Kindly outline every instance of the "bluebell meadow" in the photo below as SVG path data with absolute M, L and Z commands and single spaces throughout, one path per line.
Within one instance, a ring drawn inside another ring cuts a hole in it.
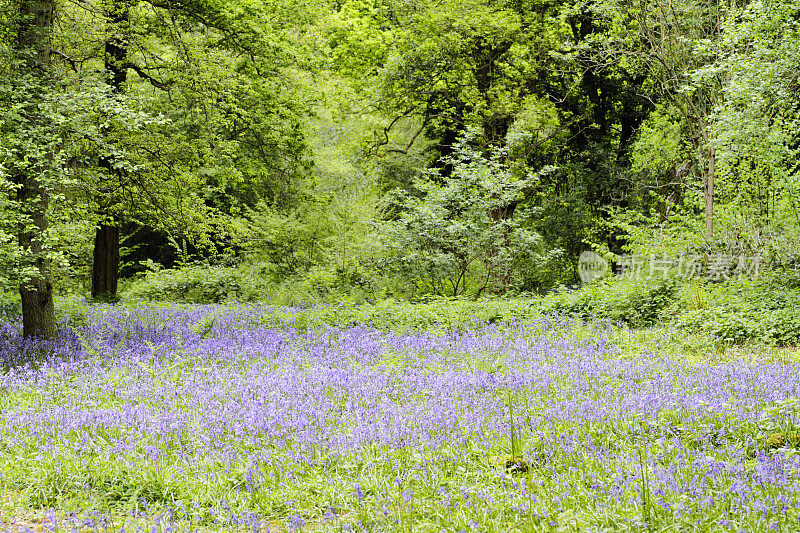
M 613 342 L 616 326 L 602 322 L 582 323 L 562 317 L 538 317 L 523 321 L 472 324 L 431 331 L 387 332 L 364 326 L 297 329 L 263 320 L 273 309 L 257 305 L 137 307 L 98 305 L 79 323 L 65 324 L 58 342 L 24 340 L 13 318 L 0 327 L 0 490 L 23 498 L 18 507 L 0 506 L 0 520 L 7 530 L 70 531 L 657 531 L 788 531 L 800 529 L 800 384 L 797 364 L 737 360 L 716 364 L 692 362 L 647 349 L 631 354 Z M 39 518 L 23 523 L 14 515 L 26 510 Z

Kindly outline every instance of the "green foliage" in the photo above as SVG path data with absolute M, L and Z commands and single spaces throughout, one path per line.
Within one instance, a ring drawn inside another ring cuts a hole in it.
M 470 147 L 471 134 L 456 145 L 454 158 L 444 160 L 453 168 L 449 177 L 436 172 L 415 184 L 420 197 L 399 191 L 397 201 L 403 207 L 398 219 L 387 225 L 388 246 L 399 260 L 399 269 L 414 282 L 421 293 L 456 296 L 463 294 L 479 296 L 485 291 L 489 293 L 504 292 L 521 284 L 521 275 L 515 268 L 521 258 L 527 256 L 543 263 L 548 259 L 539 236 L 523 224 L 534 213 L 516 209 L 526 193 L 541 176 L 551 172 L 549 167 L 536 174 L 517 175 L 509 168 L 508 151 L 496 148 L 488 159 Z
M 260 203 L 255 209 L 245 210 L 246 218 L 233 222 L 231 226 L 237 243 L 245 253 L 240 265 L 259 264 L 264 282 L 274 286 L 292 282 L 305 291 L 323 296 L 355 290 L 374 294 L 380 275 L 375 266 L 381 256 L 381 243 L 375 236 L 375 228 L 379 213 L 376 203 L 377 199 L 370 191 L 362 191 L 343 190 L 336 195 L 309 197 L 304 205 L 292 211 L 280 211 Z
M 537 306 L 542 313 L 557 313 L 622 322 L 635 329 L 660 324 L 668 328 L 677 327 L 680 331 L 707 335 L 726 344 L 756 343 L 789 346 L 797 344 L 800 339 L 800 278 L 795 274 L 783 272 L 767 274 L 755 280 L 733 279 L 717 284 L 704 283 L 695 279 L 682 283 L 672 279 L 640 279 L 610 278 L 599 280 L 574 290 L 563 289 L 545 296 Z
M 800 339 L 800 280 L 786 275 L 768 275 L 755 281 L 740 279 L 712 285 L 693 280 L 682 284 L 673 279 L 644 279 L 606 278 L 575 289 L 561 289 L 542 297 L 466 300 L 459 298 L 439 298 L 423 303 L 409 303 L 385 297 L 392 292 L 385 280 L 371 280 L 363 286 L 339 272 L 316 268 L 292 282 L 274 282 L 268 263 L 231 267 L 187 266 L 177 270 L 161 270 L 150 273 L 123 291 L 125 299 L 191 303 L 211 303 L 229 301 L 260 301 L 281 306 L 302 306 L 275 310 L 261 317 L 262 324 L 278 327 L 290 326 L 302 331 L 331 325 L 368 325 L 384 330 L 401 331 L 453 327 L 478 321 L 492 322 L 526 319 L 533 316 L 555 314 L 622 323 L 634 329 L 660 325 L 717 340 L 725 344 L 759 343 L 786 346 L 797 344 Z M 70 298 L 58 301 L 59 313 L 78 325 L 85 320 L 86 304 L 82 299 Z M 10 294 L 6 306 L 11 314 L 18 304 Z
M 58 95 L 49 92 L 50 81 L 23 74 L 0 71 L 0 104 L 9 111 L 0 118 L 0 246 L 0 268 L 6 283 L 27 283 L 41 275 L 39 265 L 65 262 L 63 251 L 72 243 L 60 241 L 58 231 L 37 229 L 68 218 L 72 207 L 64 188 L 74 184 L 62 170 L 70 154 L 73 129 L 80 129 L 83 121 L 92 113 L 83 107 L 83 99 L 76 94 Z M 23 176 L 32 176 L 41 197 L 24 197 L 20 194 Z M 22 227 L 32 234 L 37 246 L 26 248 L 17 241 Z M 33 249 L 38 247 L 44 251 L 38 254 Z
M 349 302 L 375 301 L 392 294 L 402 295 L 402 289 L 393 278 L 385 276 L 373 268 L 353 263 L 344 268 L 316 266 L 290 277 L 276 275 L 277 265 L 267 262 L 250 262 L 246 261 L 234 266 L 211 266 L 200 264 L 185 265 L 174 269 L 156 268 L 122 285 L 121 292 L 124 300 L 147 300 L 155 302 L 215 303 L 233 300 L 238 301 L 259 301 L 281 306 L 307 306 L 321 304 L 326 301 Z
M 689 214 L 689 220 L 693 219 L 702 199 L 692 188 L 691 182 L 693 177 L 692 152 L 687 136 L 686 125 L 679 112 L 673 105 L 666 105 L 651 112 L 638 131 L 631 152 L 631 165 L 629 175 L 634 184 L 628 208 L 634 210 L 635 214 L 650 218 L 652 223 L 641 227 L 623 228 L 623 234 L 634 239 L 641 239 L 641 232 L 649 225 L 663 224 L 666 219 L 680 231 L 685 220 L 669 220 Z M 656 247 L 664 236 L 652 239 L 651 245 Z M 687 240 L 688 235 L 680 234 L 674 238 Z M 617 223 L 617 212 L 612 218 L 612 224 Z M 640 235 L 632 235 L 626 230 L 632 230 Z M 698 228 L 690 228 L 695 234 Z
M 0 121 L 0 259 L 3 271 L 23 280 L 31 277 L 8 230 L 24 222 L 13 199 L 17 189 L 8 184 L 25 169 L 16 163 L 48 162 L 49 170 L 35 169 L 50 198 L 45 249 L 52 250 L 58 284 L 87 278 L 95 227 L 102 223 L 119 223 L 122 229 L 147 225 L 172 246 L 183 262 L 191 255 L 212 256 L 230 239 L 226 217 L 237 214 L 242 204 L 252 206 L 262 199 L 279 206 L 296 205 L 311 165 L 300 122 L 309 102 L 294 69 L 309 62 L 300 27 L 315 19 L 315 6 L 271 3 L 268 14 L 259 2 L 240 0 L 233 2 L 202 1 L 166 8 L 151 3 L 59 4 L 59 24 L 52 34 L 53 58 L 50 85 L 37 85 L 30 76 L 10 75 L 11 56 L 5 56 L 14 40 L 13 11 L 3 7 L 0 22 L 0 100 L 9 111 Z M 124 74 L 112 84 L 106 78 L 110 59 L 97 52 L 116 39 L 124 43 L 124 64 L 110 65 Z M 124 20 L 112 22 L 109 17 L 124 4 Z M 28 106 L 41 100 L 35 122 Z M 292 31 L 285 31 L 287 19 L 293 23 Z
M 613 322 L 623 322 L 634 328 L 649 327 L 664 321 L 667 311 L 678 299 L 678 283 L 671 278 L 657 279 L 639 279 L 609 278 L 599 280 L 574 290 L 562 289 L 543 298 L 540 308 L 544 312 L 561 313 L 583 317 L 609 320 Z
M 422 133 L 432 141 L 439 156 L 450 154 L 452 141 L 470 127 L 481 129 L 490 145 L 504 145 L 505 136 L 516 115 L 521 114 L 529 102 L 529 92 L 517 89 L 540 76 L 543 56 L 568 34 L 568 25 L 559 16 L 559 8 L 469 0 L 465 2 L 421 2 L 412 6 L 386 1 L 375 6 L 354 8 L 357 2 L 346 2 L 336 13 L 340 28 L 330 41 L 334 57 L 344 59 L 333 64 L 343 72 L 365 78 L 365 74 L 373 76 L 379 104 L 386 111 L 385 128 L 375 141 L 381 152 L 397 150 Z M 410 117 L 422 119 L 415 129 L 417 134 L 404 131 Z M 352 49 L 359 46 L 362 52 L 355 56 L 360 63 L 354 70 Z M 365 58 L 372 58 L 371 64 L 363 64 Z
M 795 271 L 769 274 L 755 280 L 736 280 L 717 286 L 706 286 L 702 296 L 703 306 L 695 306 L 690 303 L 683 306 L 689 309 L 676 319 L 676 324 L 686 330 L 704 332 L 728 344 L 757 343 L 791 346 L 800 343 L 800 277 Z
M 719 150 L 722 173 L 736 182 L 744 181 L 730 174 L 738 172 L 766 178 L 761 172 L 774 173 L 773 177 L 782 181 L 792 169 L 789 159 L 794 157 L 793 139 L 797 136 L 794 126 L 798 117 L 794 101 L 797 95 L 797 88 L 792 80 L 792 72 L 800 51 L 797 46 L 798 28 L 793 20 L 800 5 L 796 0 L 767 0 L 749 3 L 735 11 L 727 21 L 725 45 L 727 53 L 722 64 L 732 78 L 726 90 L 726 101 L 715 117 L 716 144 Z
M 20 316 L 22 312 L 18 293 L 8 292 L 5 291 L 0 293 L 0 317 L 4 317 L 6 320 L 10 320 Z
M 57 319 L 64 325 L 72 328 L 85 326 L 89 324 L 89 318 L 92 307 L 92 304 L 82 297 L 75 295 L 64 296 L 57 298 L 55 303 Z
M 669 114 L 657 109 L 650 114 L 638 133 L 632 156 L 632 170 L 643 173 L 668 179 L 674 173 L 681 160 L 681 123 Z
M 276 265 L 268 262 L 244 262 L 236 266 L 212 266 L 201 264 L 185 265 L 179 268 L 151 270 L 123 286 L 121 293 L 125 300 L 144 300 L 156 302 L 201 303 L 218 303 L 228 301 L 259 301 L 284 306 L 320 304 L 326 300 L 359 302 L 369 299 L 377 299 L 389 292 L 386 282 L 371 271 L 351 269 L 343 270 L 314 267 L 307 272 L 291 277 L 276 277 Z
M 637 133 L 630 167 L 638 194 L 628 206 L 647 221 L 633 229 L 633 239 L 644 243 L 643 233 L 649 231 L 653 248 L 661 248 L 663 241 L 680 250 L 710 250 L 714 252 L 758 254 L 768 260 L 783 261 L 793 253 L 800 230 L 798 226 L 797 147 L 797 88 L 792 80 L 798 56 L 796 23 L 792 22 L 799 6 L 795 0 L 773 0 L 711 7 L 701 2 L 681 1 L 664 10 L 659 3 L 622 4 L 610 2 L 601 12 L 615 11 L 619 27 L 632 39 L 622 43 L 608 43 L 612 54 L 628 49 L 625 58 L 643 61 L 663 97 Z M 704 200 L 709 200 L 713 209 L 713 239 L 704 239 L 699 214 L 704 210 Z M 703 189 L 712 179 L 714 190 L 712 198 Z
M 293 306 L 446 295 L 476 296 L 540 291 L 575 280 L 574 259 L 584 248 L 639 254 L 724 253 L 754 255 L 786 265 L 796 261 L 800 227 L 797 162 L 797 0 L 769 0 L 725 7 L 681 0 L 665 11 L 660 3 L 599 1 L 583 5 L 564 3 L 342 1 L 333 3 L 194 0 L 165 9 L 160 3 L 133 3 L 126 23 L 109 23 L 107 11 L 81 2 L 60 4 L 52 39 L 52 83 L 12 74 L 16 67 L 14 3 L 0 0 L 0 98 L 7 112 L 0 119 L 0 290 L 10 292 L 35 276 L 35 257 L 18 244 L 18 227 L 31 224 L 32 203 L 20 205 L 18 175 L 32 172 L 48 194 L 48 230 L 39 237 L 60 291 L 81 292 L 91 263 L 95 226 L 119 220 L 124 231 L 145 226 L 176 253 L 162 258 L 150 242 L 138 244 L 145 258 L 177 266 L 130 282 L 127 297 L 192 302 L 258 300 Z M 733 284 L 701 289 L 615 280 L 546 297 L 541 309 L 648 325 L 683 314 L 686 327 L 735 342 L 758 340 L 780 344 L 794 343 L 792 303 L 773 305 L 781 291 L 756 288 L 725 297 Z M 109 88 L 101 51 L 111 37 L 124 37 L 128 50 L 125 87 Z M 703 222 L 703 183 L 714 170 L 714 238 L 708 241 Z M 739 297 L 749 302 L 746 313 L 735 308 Z M 225 267 L 191 266 L 194 259 Z
M 330 237 L 331 229 L 318 202 L 309 202 L 302 209 L 287 213 L 281 213 L 262 204 L 256 209 L 247 212 L 247 218 L 235 223 L 235 232 L 243 247 L 252 255 L 273 265 L 270 273 L 276 280 L 285 278 L 310 269 L 322 259 L 324 241 Z
M 520 320 L 537 315 L 533 300 L 529 298 L 471 300 L 447 298 L 437 298 L 425 303 L 411 303 L 387 299 L 374 304 L 348 305 L 321 305 L 301 310 L 291 309 L 281 310 L 277 309 L 261 316 L 260 322 L 271 327 L 293 327 L 303 332 L 313 328 L 323 328 L 328 325 L 337 326 L 354 326 L 361 325 L 373 327 L 385 331 L 399 332 L 437 328 L 445 329 L 462 326 L 469 327 L 478 322 L 494 322 Z
M 673 205 L 664 212 L 660 212 L 655 209 L 646 214 L 636 210 L 609 210 L 610 220 L 604 225 L 624 235 L 621 252 L 648 258 L 651 254 L 673 258 L 688 253 L 700 253 L 706 249 L 702 235 L 703 231 L 702 220 L 695 215 L 690 205 L 677 206 Z
M 798 90 L 794 78 L 800 53 L 797 43 L 800 33 L 795 20 L 800 4 L 794 0 L 766 0 L 747 3 L 732 13 L 725 23 L 725 55 L 720 62 L 730 81 L 725 90 L 725 101 L 713 116 L 714 142 L 718 156 L 718 194 L 722 208 L 718 220 L 721 240 L 740 249 L 752 250 L 771 260 L 783 261 L 795 254 L 800 233 L 800 189 L 797 172 L 799 111 L 797 106 Z
M 161 302 L 208 303 L 217 303 L 229 300 L 248 300 L 252 286 L 248 286 L 243 279 L 242 273 L 233 267 L 213 267 L 202 265 L 192 265 L 176 269 L 163 269 L 149 272 L 140 280 L 123 293 L 127 299 L 140 299 Z

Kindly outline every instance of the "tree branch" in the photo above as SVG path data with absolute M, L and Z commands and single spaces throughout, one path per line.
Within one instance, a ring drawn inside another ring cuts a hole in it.
M 136 72 L 139 77 L 147 81 L 155 87 L 166 91 L 174 82 L 174 80 L 160 81 L 149 75 L 143 68 L 136 64 L 131 62 L 125 62 L 120 65 L 121 68 L 128 68 Z

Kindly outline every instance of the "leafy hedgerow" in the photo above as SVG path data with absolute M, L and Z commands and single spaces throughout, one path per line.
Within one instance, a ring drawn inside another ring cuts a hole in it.
M 297 308 L 270 309 L 259 319 L 262 324 L 278 327 L 291 326 L 303 331 L 328 325 L 368 325 L 383 330 L 420 330 L 432 327 L 448 328 L 483 321 L 492 322 L 552 314 L 621 322 L 634 329 L 661 325 L 710 335 L 724 342 L 737 344 L 752 342 L 784 346 L 796 345 L 800 340 L 800 277 L 786 273 L 768 274 L 757 280 L 732 280 L 716 284 L 668 279 L 604 279 L 572 289 L 562 289 L 545 296 L 487 299 L 436 298 L 420 303 L 401 302 L 389 299 L 378 302 L 319 304 Z M 271 294 L 257 273 L 235 268 L 195 266 L 152 272 L 125 292 L 126 299 L 189 303 L 208 303 L 257 300 Z M 0 304 L 0 312 L 15 314 L 19 311 L 11 299 L 7 304 Z M 73 320 L 82 320 L 78 306 L 72 309 Z M 308 293 L 304 299 L 310 304 L 316 299 Z

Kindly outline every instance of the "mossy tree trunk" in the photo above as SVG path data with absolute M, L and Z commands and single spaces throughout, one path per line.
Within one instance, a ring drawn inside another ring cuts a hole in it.
M 22 209 L 18 238 L 20 246 L 27 257 L 29 266 L 33 267 L 33 277 L 21 284 L 20 291 L 23 315 L 23 334 L 27 337 L 37 335 L 49 339 L 56 335 L 51 263 L 45 244 L 45 237 L 48 228 L 49 188 L 48 171 L 52 164 L 52 154 L 44 147 L 36 146 L 34 135 L 30 149 L 30 163 L 19 169 L 12 178 L 18 187 L 17 198 Z M 27 113 L 34 127 L 46 119 L 38 113 L 37 98 L 41 98 L 50 84 L 50 39 L 54 21 L 55 0 L 22 0 L 19 4 L 19 21 L 16 46 L 19 57 L 24 60 L 18 68 L 18 78 L 27 80 L 34 89 L 30 89 L 31 101 L 27 102 Z

